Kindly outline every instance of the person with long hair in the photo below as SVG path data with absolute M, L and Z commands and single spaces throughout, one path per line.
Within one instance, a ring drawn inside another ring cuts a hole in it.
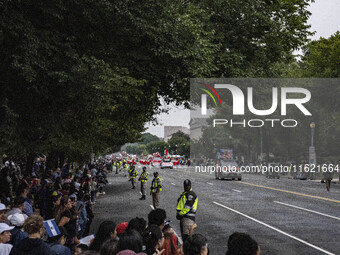
M 74 247 L 72 246 L 79 243 L 79 241 L 77 237 L 77 225 L 76 220 L 77 222 L 77 216 L 72 210 L 72 202 L 68 195 L 66 195 L 62 197 L 58 214 L 60 213 L 59 219 L 56 219 L 56 224 L 57 222 L 58 226 L 63 226 L 66 230 L 68 234 L 68 239 L 67 237 L 66 245 L 70 248 Z
M 116 224 L 112 221 L 105 221 L 100 224 L 100 225 L 93 241 L 89 248 L 91 250 L 95 250 L 93 251 L 99 252 L 102 244 L 107 240 L 115 240 L 116 236 L 116 230 L 115 232 Z
M 161 252 L 164 241 L 164 235 L 161 230 L 157 225 L 151 225 L 147 228 L 144 239 L 144 243 L 146 246 L 146 248 L 145 253 L 148 255 L 152 255 L 161 253 L 163 252 Z

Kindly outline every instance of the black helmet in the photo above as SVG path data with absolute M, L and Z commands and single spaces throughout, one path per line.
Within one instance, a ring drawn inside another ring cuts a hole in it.
M 143 170 L 146 170 L 146 166 L 145 167 L 144 165 Z
M 191 181 L 188 179 L 187 178 L 184 182 L 184 189 L 188 189 L 186 188 L 191 187 Z

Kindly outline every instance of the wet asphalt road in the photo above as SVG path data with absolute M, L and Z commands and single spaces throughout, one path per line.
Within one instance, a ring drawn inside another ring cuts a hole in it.
M 187 178 L 191 179 L 193 189 L 199 197 L 196 220 L 198 227 L 194 232 L 203 234 L 208 238 L 210 254 L 226 254 L 228 236 L 236 231 L 249 233 L 259 244 L 261 248 L 261 254 L 282 254 L 286 255 L 317 254 L 340 254 L 340 184 L 333 184 L 330 193 L 326 191 L 325 184 L 313 181 L 294 180 L 285 178 L 277 179 L 266 179 L 263 175 L 243 174 L 241 182 L 236 181 L 216 180 L 213 174 L 196 172 L 193 168 L 157 169 L 163 181 L 163 189 L 160 200 L 160 207 L 166 210 L 167 218 L 171 220 L 171 225 L 179 235 L 179 224 L 175 217 L 177 200 L 183 190 L 183 181 Z M 94 207 L 95 216 L 90 232 L 94 233 L 102 220 L 112 220 L 117 223 L 128 221 L 135 216 L 146 218 L 151 209 L 152 201 L 151 196 L 147 195 L 147 200 L 139 201 L 140 195 L 139 182 L 137 189 L 131 190 L 131 184 L 121 171 L 119 174 L 111 173 L 108 177 L 110 184 L 105 187 L 106 195 L 100 195 Z M 151 184 L 153 168 L 148 168 L 149 176 L 148 189 Z M 142 169 L 138 168 L 139 174 Z

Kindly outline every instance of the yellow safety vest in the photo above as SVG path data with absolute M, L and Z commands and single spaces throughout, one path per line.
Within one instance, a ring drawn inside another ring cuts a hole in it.
M 187 205 L 187 197 L 195 195 L 194 194 L 192 191 L 192 189 L 191 188 L 189 192 L 186 192 L 188 191 L 183 192 L 181 196 L 178 201 L 177 208 L 176 208 L 179 215 L 184 216 L 184 215 L 190 217 L 195 217 L 196 212 L 197 208 L 198 198 L 195 194 L 196 198 L 192 206 Z
M 147 182 L 148 180 L 148 172 L 144 171 L 146 172 L 142 172 L 142 174 L 140 176 L 140 181 L 143 182 Z
M 157 177 L 153 179 L 151 187 L 151 192 L 154 193 L 158 191 L 158 190 L 161 191 L 162 191 L 161 184 L 162 186 L 162 180 L 158 177 Z M 160 184 L 160 186 L 159 184 L 160 188 L 158 188 L 158 184 L 157 180 L 159 180 Z
M 136 169 L 132 169 L 131 172 L 131 177 L 134 178 L 138 177 L 138 173 Z

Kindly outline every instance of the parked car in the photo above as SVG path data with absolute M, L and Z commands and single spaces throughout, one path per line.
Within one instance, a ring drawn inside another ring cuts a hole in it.
M 216 169 L 215 174 L 216 179 L 229 179 L 236 180 L 236 179 L 240 181 L 242 180 L 242 174 L 238 165 L 235 160 L 231 159 L 223 159 L 225 160 L 221 160 L 220 163 L 219 167 Z
M 170 158 L 168 159 L 163 159 L 163 162 L 162 160 L 160 167 L 162 168 L 160 169 L 168 168 L 173 169 L 173 163 Z
M 307 180 L 308 177 L 306 172 L 297 172 L 294 176 L 293 178 L 296 179 L 303 180 Z

